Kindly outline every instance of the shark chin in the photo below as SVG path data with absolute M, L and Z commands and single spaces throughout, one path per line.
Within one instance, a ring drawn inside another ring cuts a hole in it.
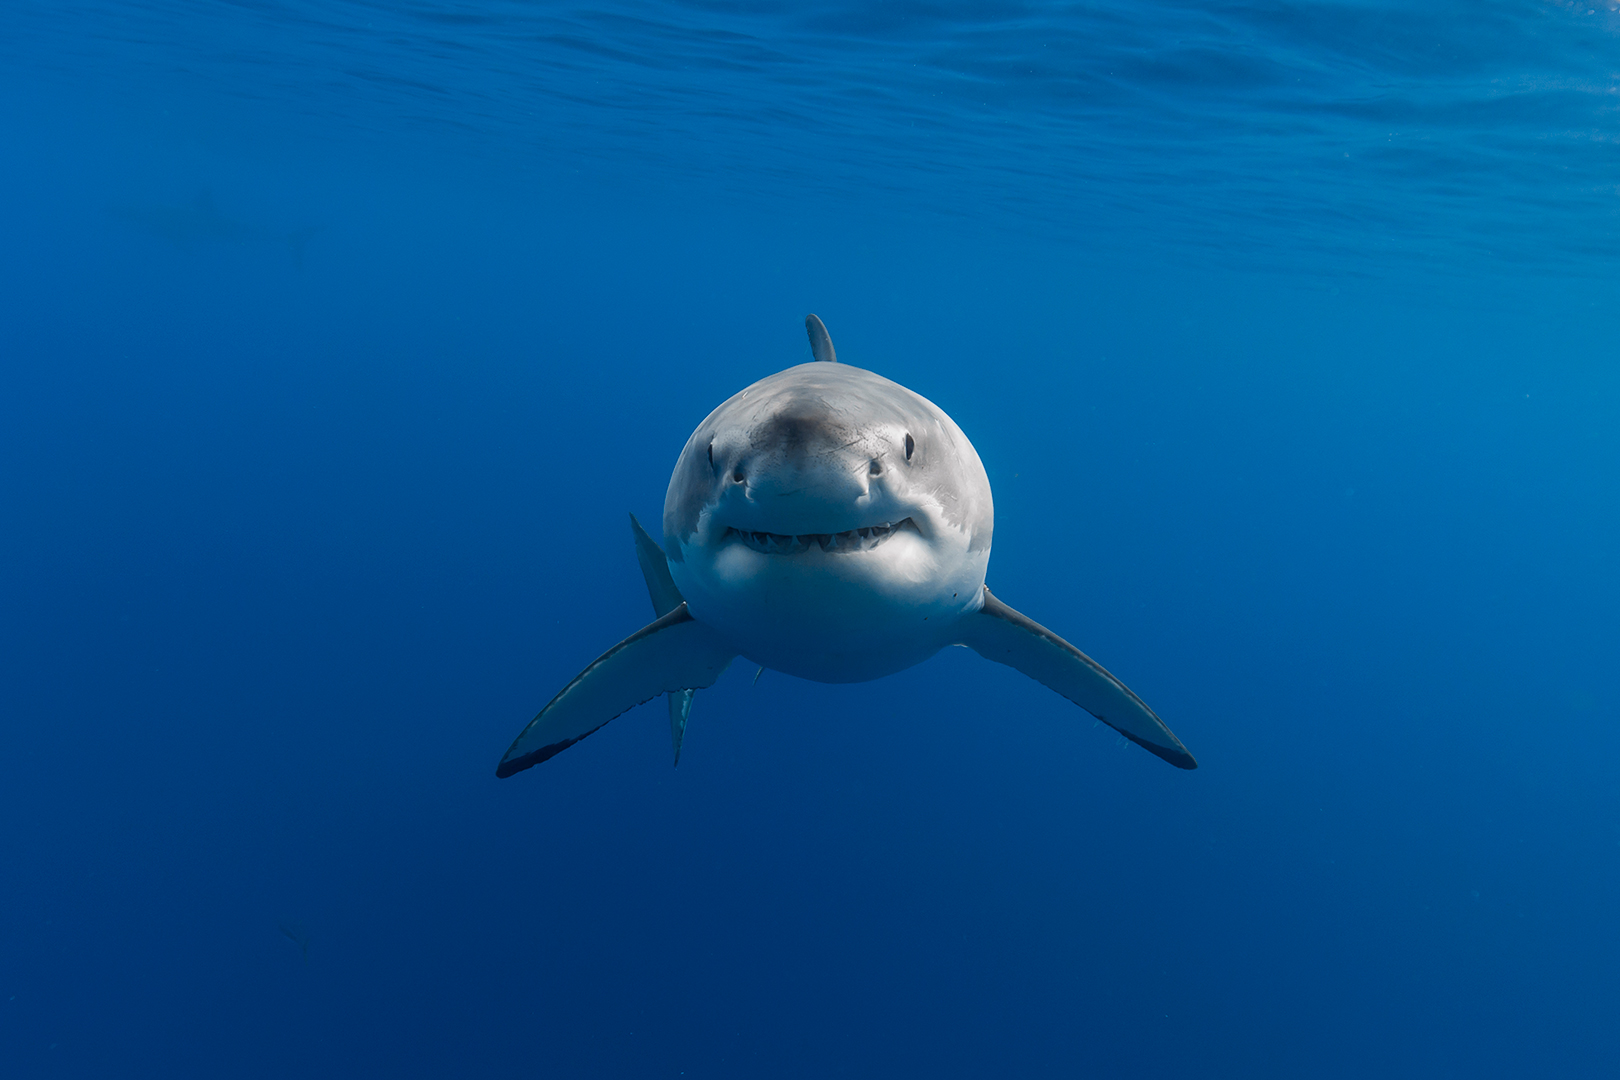
M 850 530 L 845 534 L 723 534 L 719 545 L 683 548 L 683 558 L 670 564 L 672 576 L 695 617 L 712 628 L 744 658 L 763 667 L 815 681 L 840 683 L 867 681 L 911 667 L 949 644 L 959 618 L 980 606 L 987 559 L 966 553 L 966 544 L 926 539 L 916 527 L 903 522 L 870 530 Z
M 839 362 L 824 324 L 813 314 L 805 319 L 813 359 L 760 380 L 724 401 L 696 428 L 677 459 L 666 495 L 660 544 L 632 517 L 632 536 L 656 619 L 588 664 L 525 726 L 497 766 L 497 776 L 508 777 L 554 756 L 636 705 L 665 696 L 677 764 L 696 692 L 711 686 L 736 657 L 804 679 L 834 683 L 868 681 L 907 669 L 951 645 L 966 646 L 1047 686 L 1154 755 L 1182 769 L 1196 768 L 1196 760 L 1151 708 L 1107 670 L 1055 633 L 1002 602 L 985 584 L 994 524 L 989 478 L 967 435 L 934 402 L 873 372 Z

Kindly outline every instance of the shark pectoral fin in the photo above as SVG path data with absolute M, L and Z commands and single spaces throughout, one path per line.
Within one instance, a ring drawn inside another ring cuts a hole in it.
M 668 705 L 674 757 L 674 765 L 678 766 L 682 743 L 695 692 L 692 688 L 668 694 Z
M 610 649 L 571 681 L 522 731 L 497 766 L 497 777 L 507 777 L 547 759 L 579 741 L 630 708 L 661 695 L 711 686 L 735 655 L 709 628 L 693 619 L 684 603 Z
M 631 512 L 630 519 L 632 524 L 637 556 L 655 612 L 661 618 L 685 601 L 669 572 L 667 557 L 663 550 L 651 537 Z
M 983 609 L 963 622 L 962 642 L 986 658 L 1011 667 L 1040 682 L 1076 704 L 1150 752 L 1182 769 L 1196 769 L 1197 763 L 1180 741 L 1145 703 L 1105 669 L 1057 635 L 998 600 L 985 587 Z

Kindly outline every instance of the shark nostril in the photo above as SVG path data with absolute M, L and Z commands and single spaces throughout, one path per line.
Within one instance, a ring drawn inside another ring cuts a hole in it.
M 880 475 L 882 471 L 881 463 L 875 459 L 871 461 L 869 468 L 869 475 L 874 476 Z
M 738 469 L 733 472 L 732 477 L 733 481 L 737 483 L 742 483 L 745 479 L 744 472 L 740 469 Z

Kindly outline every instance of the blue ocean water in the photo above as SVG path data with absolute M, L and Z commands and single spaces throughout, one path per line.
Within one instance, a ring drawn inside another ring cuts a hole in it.
M 1610 1076 L 1620 1060 L 1620 790 L 1615 785 L 1620 423 L 1620 10 L 1565 2 L 692 3 L 16 2 L 0 16 L 0 1074 L 23 1077 Z M 675 770 L 662 705 L 640 707 L 538 769 L 497 781 L 494 763 L 532 713 L 594 656 L 651 618 L 625 514 L 656 523 L 676 453 L 710 408 L 754 379 L 808 358 L 802 318 L 821 314 L 841 355 L 939 402 L 975 440 L 996 492 L 992 588 L 1123 676 L 1198 755 L 1198 772 L 1174 771 L 1034 683 L 959 649 L 877 683 L 827 686 L 738 665 L 699 699 Z

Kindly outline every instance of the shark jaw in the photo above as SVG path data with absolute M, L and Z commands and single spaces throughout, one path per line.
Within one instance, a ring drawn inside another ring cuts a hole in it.
M 734 540 L 762 554 L 775 555 L 798 555 L 807 553 L 813 548 L 831 554 L 848 554 L 873 550 L 901 530 L 920 531 L 911 516 L 897 522 L 885 522 L 872 526 L 831 533 L 783 534 L 726 527 L 721 542 Z
M 682 545 L 683 558 L 668 565 L 694 616 L 720 634 L 739 654 L 764 667 L 820 682 L 857 682 L 879 677 L 913 666 L 949 643 L 957 623 L 979 607 L 988 552 L 969 552 L 966 537 L 949 528 L 933 533 L 910 518 L 833 533 L 790 534 L 717 527 L 714 542 Z

